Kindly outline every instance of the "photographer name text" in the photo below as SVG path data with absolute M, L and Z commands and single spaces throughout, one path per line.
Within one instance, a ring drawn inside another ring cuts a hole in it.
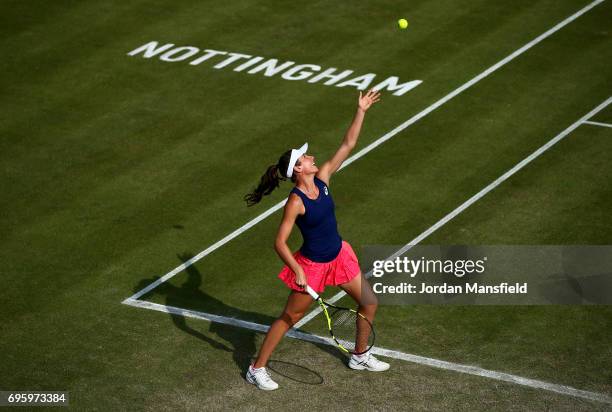
M 405 282 L 395 285 L 386 285 L 379 282 L 371 284 L 374 292 L 378 294 L 527 294 L 528 288 L 528 283 L 519 283 L 511 284 L 504 282 L 494 285 L 474 283 L 466 283 L 462 285 L 455 285 L 446 283 L 438 284 L 430 284 L 422 282 L 418 285 Z

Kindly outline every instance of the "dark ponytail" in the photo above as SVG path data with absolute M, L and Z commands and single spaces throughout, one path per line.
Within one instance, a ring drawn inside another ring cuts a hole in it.
M 244 199 L 249 207 L 254 205 L 261 201 L 262 197 L 265 195 L 269 195 L 275 188 L 279 187 L 280 181 L 287 179 L 286 172 L 289 162 L 291 154 L 291 149 L 281 156 L 277 164 L 268 167 L 265 173 L 261 178 L 258 186 L 254 190 L 254 191 L 244 196 Z M 292 175 L 292 181 L 294 181 L 294 177 Z

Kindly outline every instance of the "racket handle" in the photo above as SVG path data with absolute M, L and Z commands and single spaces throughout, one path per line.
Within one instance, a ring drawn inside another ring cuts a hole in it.
M 305 289 L 308 293 L 314 300 L 318 300 L 319 299 L 319 295 L 308 285 L 306 285 Z

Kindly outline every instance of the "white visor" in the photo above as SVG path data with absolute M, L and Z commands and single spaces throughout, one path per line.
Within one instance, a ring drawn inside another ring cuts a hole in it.
M 293 172 L 293 169 L 297 161 L 303 154 L 307 152 L 308 147 L 308 143 L 305 143 L 303 146 L 298 149 L 292 149 L 290 159 L 287 170 L 286 174 L 288 178 L 292 176 Z

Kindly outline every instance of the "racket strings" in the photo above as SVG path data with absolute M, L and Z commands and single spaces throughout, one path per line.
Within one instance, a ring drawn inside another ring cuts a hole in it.
M 366 351 L 372 346 L 374 337 L 371 324 L 365 318 L 353 311 L 346 309 L 335 309 L 330 315 L 331 320 L 332 332 L 337 341 L 346 349 L 351 352 L 361 353 Z

